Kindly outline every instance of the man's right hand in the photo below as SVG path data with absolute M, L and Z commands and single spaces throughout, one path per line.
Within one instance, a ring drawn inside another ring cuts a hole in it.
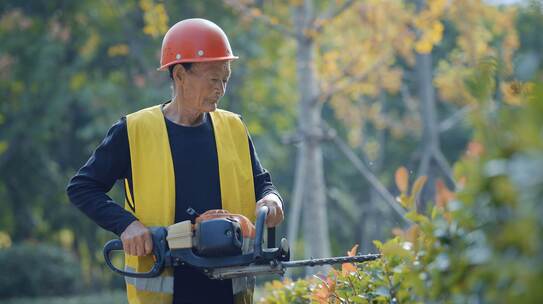
M 131 223 L 120 236 L 123 245 L 123 249 L 126 254 L 134 256 L 144 256 L 149 254 L 152 252 L 153 244 L 150 230 L 144 225 L 140 222 L 136 220 Z

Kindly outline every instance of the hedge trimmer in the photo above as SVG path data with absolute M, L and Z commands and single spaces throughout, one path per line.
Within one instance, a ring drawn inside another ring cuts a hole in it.
M 118 269 L 111 262 L 110 255 L 112 251 L 123 250 L 122 242 L 118 239 L 107 242 L 103 250 L 106 263 L 113 271 L 124 276 L 149 278 L 159 276 L 166 267 L 189 266 L 197 269 L 213 279 L 227 279 L 240 277 L 273 274 L 283 275 L 287 268 L 338 264 L 345 263 L 362 263 L 380 258 L 380 254 L 371 254 L 300 260 L 290 261 L 290 252 L 287 240 L 282 237 L 279 247 L 275 247 L 275 228 L 268 228 L 267 234 L 268 238 L 267 248 L 263 248 L 265 224 L 268 211 L 268 207 L 262 207 L 257 211 L 256 230 L 248 220 L 240 215 L 224 214 L 219 217 L 203 218 L 196 218 L 195 225 L 188 221 L 183 222 L 167 227 L 150 227 L 153 243 L 153 248 L 152 252 L 155 262 L 151 270 L 147 272 L 131 272 Z M 251 242 L 254 235 L 254 244 L 246 244 Z M 191 208 L 187 211 L 195 212 Z

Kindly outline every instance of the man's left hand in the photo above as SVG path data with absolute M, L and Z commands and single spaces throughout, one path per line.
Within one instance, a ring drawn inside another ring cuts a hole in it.
M 268 206 L 268 212 L 267 216 L 266 223 L 268 227 L 275 227 L 284 220 L 284 214 L 281 201 L 276 194 L 270 193 L 257 202 L 256 206 L 256 210 L 263 206 Z

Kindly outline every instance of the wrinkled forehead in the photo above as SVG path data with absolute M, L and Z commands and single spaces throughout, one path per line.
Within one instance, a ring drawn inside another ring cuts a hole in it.
M 230 61 L 228 60 L 226 61 L 222 61 L 206 62 L 196 63 L 195 66 L 198 71 L 198 72 L 208 74 L 217 74 L 221 75 L 225 77 L 229 77 L 231 72 Z

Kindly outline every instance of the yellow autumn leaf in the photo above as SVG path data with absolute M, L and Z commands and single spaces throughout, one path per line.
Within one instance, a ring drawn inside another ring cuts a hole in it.
M 166 33 L 168 29 L 168 16 L 165 8 L 163 3 L 154 4 L 148 0 L 140 0 L 140 6 L 144 12 L 144 27 L 143 32 L 155 38 L 162 35 Z
M 122 44 L 117 44 L 109 47 L 107 52 L 109 57 L 122 56 L 127 55 L 129 52 L 129 48 L 127 44 L 121 43 Z
M 80 54 L 83 58 L 87 59 L 91 58 L 94 54 L 100 43 L 101 39 L 99 35 L 95 32 L 91 32 L 90 36 L 89 37 L 79 50 Z
M 71 247 L 73 244 L 75 237 L 73 231 L 69 229 L 63 229 L 58 232 L 58 237 L 60 242 L 64 248 L 71 248 Z
M 525 97 L 532 91 L 533 84 L 529 83 L 525 84 L 517 81 L 511 82 L 504 82 L 500 84 L 500 89 L 503 95 L 503 98 L 505 102 L 511 105 L 521 105 L 525 99 Z
M 442 40 L 444 27 L 442 23 L 437 21 L 432 24 L 432 28 L 429 34 L 430 40 L 433 44 L 437 44 L 438 43 Z
M 443 13 L 446 5 L 448 1 L 446 0 L 433 0 L 428 2 L 429 6 L 429 12 L 432 16 L 432 17 L 436 18 L 440 17 Z
M 280 23 L 279 22 L 278 18 L 271 16 L 269 19 L 270 23 L 275 25 L 276 24 Z
M 442 32 L 444 31 L 444 27 L 442 23 L 438 21 L 437 21 L 432 24 L 432 31 L 437 32 L 443 33 Z
M 393 68 L 390 69 L 383 72 L 382 83 L 382 87 L 389 92 L 392 93 L 398 92 L 401 86 L 402 82 L 402 77 L 403 73 L 401 69 Z
M 0 231 L 0 249 L 4 248 L 8 248 L 11 247 L 12 243 L 12 242 L 11 238 L 9 234 L 3 231 Z
M 431 42 L 426 40 L 419 40 L 415 45 L 415 49 L 418 53 L 423 54 L 427 54 L 431 52 L 433 48 L 433 46 Z
M 152 9 L 152 1 L 150 0 L 140 0 L 140 6 L 144 11 L 148 11 Z
M 80 73 L 77 73 L 71 77 L 69 86 L 72 91 L 77 91 L 81 89 L 87 80 L 86 74 L 82 72 L 78 72 Z

